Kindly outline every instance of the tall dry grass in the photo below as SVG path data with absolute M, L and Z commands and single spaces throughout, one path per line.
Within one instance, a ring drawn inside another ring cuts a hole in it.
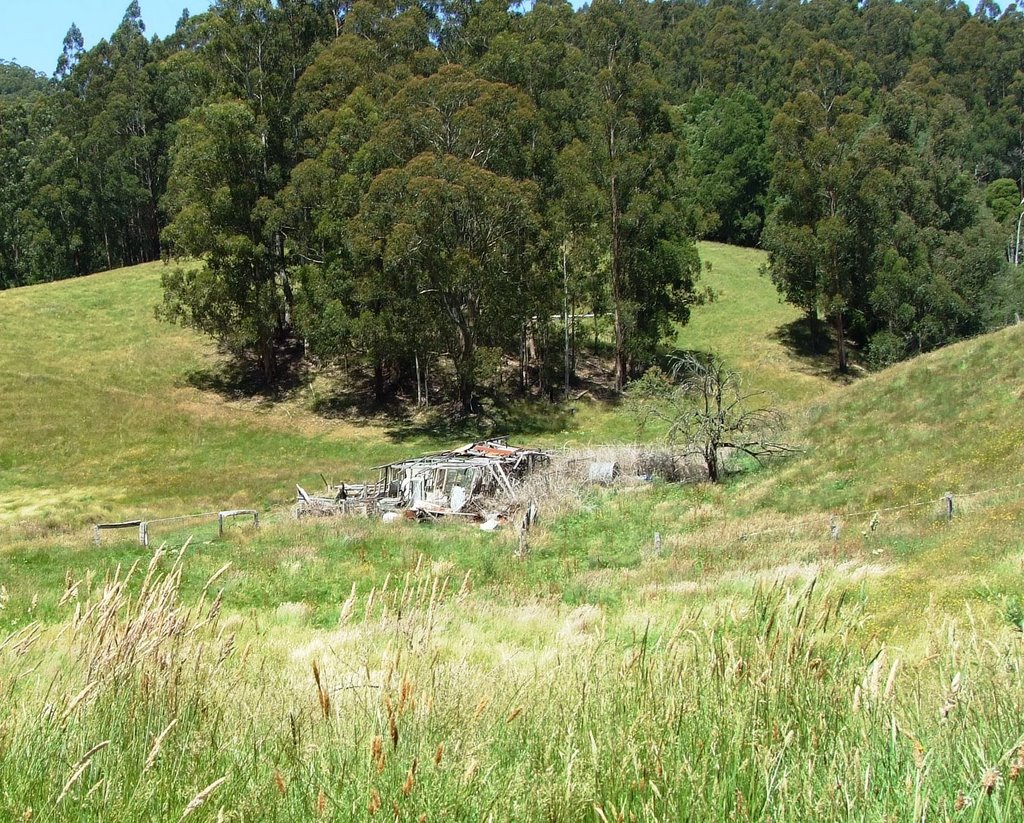
M 619 444 L 615 445 L 600 445 L 552 451 L 550 462 L 547 466 L 525 477 L 515 490 L 514 505 L 524 508 L 532 502 L 540 508 L 546 522 L 579 510 L 596 486 L 633 487 L 658 479 L 674 482 L 695 482 L 707 479 L 706 470 L 695 456 L 681 454 L 664 446 Z M 596 480 L 591 475 L 592 466 L 615 467 L 614 475 L 608 479 Z
M 539 641 L 534 654 L 506 655 L 473 642 L 473 627 L 496 616 L 489 593 L 426 563 L 352 601 L 340 626 L 285 645 L 257 625 L 222 615 L 215 580 L 194 603 L 182 602 L 180 555 L 95 582 L 69 581 L 66 622 L 60 627 L 28 627 L 0 642 L 0 818 L 12 820 L 601 820 L 1011 820 L 1021 818 L 1023 657 L 1018 639 L 989 639 L 951 623 L 935 628 L 923 655 L 909 658 L 864 639 L 862 605 L 838 591 L 765 586 L 749 603 L 712 614 L 681 610 L 678 622 L 627 636 L 598 615 L 561 615 L 566 625 Z

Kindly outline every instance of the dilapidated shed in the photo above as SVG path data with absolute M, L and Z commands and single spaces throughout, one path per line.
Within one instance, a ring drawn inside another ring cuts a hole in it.
M 403 460 L 375 467 L 379 478 L 377 484 L 328 486 L 326 496 L 311 496 L 300 488 L 296 516 L 358 513 L 367 515 L 391 512 L 407 512 L 420 516 L 456 515 L 474 517 L 509 510 L 516 498 L 516 487 L 524 477 L 549 461 L 549 454 L 540 450 L 509 445 L 506 438 L 495 438 L 476 442 L 451 450 Z
M 379 466 L 381 495 L 378 505 L 383 510 L 406 509 L 442 514 L 478 513 L 485 501 L 503 500 L 509 502 L 515 498 L 515 484 L 540 464 L 548 462 L 548 454 L 539 450 L 510 446 L 504 438 L 471 443 L 453 450 Z

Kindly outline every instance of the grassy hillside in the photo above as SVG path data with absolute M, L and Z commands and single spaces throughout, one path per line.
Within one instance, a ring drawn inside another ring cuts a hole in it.
M 757 250 L 703 242 L 700 249 L 705 268 L 700 284 L 713 290 L 714 300 L 708 304 L 695 308 L 689 324 L 680 329 L 676 341 L 678 348 L 715 352 L 744 375 L 746 384 L 752 388 L 769 390 L 781 404 L 791 408 L 823 396 L 838 386 L 830 375 L 834 367 L 828 352 L 816 354 L 803 348 L 800 331 L 802 314 L 789 304 L 783 302 L 768 277 L 759 271 L 766 255 Z
M 0 818 L 31 820 L 469 820 L 1011 820 L 1020 814 L 1024 768 L 1020 626 L 1024 618 L 1024 560 L 1018 534 L 1024 512 L 1022 327 L 966 342 L 842 386 L 830 379 L 828 361 L 799 349 L 799 317 L 757 272 L 759 253 L 709 244 L 702 247 L 717 300 L 698 309 L 677 340 L 682 348 L 715 350 L 789 410 L 798 455 L 714 487 L 655 484 L 590 491 L 559 515 L 542 499 L 542 525 L 520 558 L 513 529 L 490 534 L 454 522 L 423 525 L 356 520 L 298 525 L 272 515 L 258 533 L 239 527 L 220 541 L 209 524 L 160 531 L 156 552 L 126 539 L 92 547 L 83 526 L 92 518 L 287 501 L 295 480 L 357 472 L 376 461 L 448 442 L 402 421 L 325 418 L 314 413 L 323 381 L 271 400 L 240 399 L 206 389 L 217 358 L 195 335 L 154 321 L 159 265 L 0 294 L 0 684 Z M 622 409 L 581 400 L 575 415 L 544 405 L 512 409 L 523 440 L 552 444 L 629 439 L 634 426 Z M 956 517 L 947 524 L 939 497 L 955 492 Z
M 837 514 L 845 531 L 844 550 L 870 557 L 888 569 L 878 580 L 879 598 L 893 623 L 905 622 L 908 614 L 934 606 L 939 612 L 958 613 L 965 606 L 1015 612 L 1014 602 L 1024 595 L 1019 529 L 1024 509 L 1024 328 L 1013 327 L 935 352 L 865 379 L 812 409 L 799 436 L 806 454 L 761 476 L 740 481 L 732 492 L 733 509 L 784 522 L 814 512 Z M 955 519 L 947 526 L 939 499 L 949 491 L 954 494 Z M 883 510 L 923 502 L 905 509 Z M 870 528 L 878 510 L 876 530 Z
M 317 483 L 320 471 L 334 477 L 364 477 L 369 466 L 427 449 L 446 446 L 467 433 L 426 434 L 392 419 L 324 418 L 312 410 L 328 389 L 321 379 L 272 400 L 240 399 L 202 387 L 216 382 L 219 363 L 210 345 L 194 334 L 154 319 L 163 264 L 156 263 L 64 282 L 0 292 L 0 409 L 5 433 L 0 443 L 0 528 L 25 521 L 35 529 L 78 527 L 94 519 L 187 513 L 222 506 L 261 506 L 290 499 L 294 482 Z M 681 333 L 681 346 L 716 347 L 785 398 L 807 397 L 821 391 L 827 380 L 784 368 L 786 351 L 771 333 L 796 316 L 757 273 L 760 253 L 708 243 L 701 251 L 713 267 L 704 280 L 722 297 L 694 314 L 694 322 Z M 546 444 L 633 439 L 634 422 L 602 404 L 582 402 L 573 417 L 545 405 L 511 410 L 503 432 Z M 746 347 L 734 342 L 740 331 L 756 344 Z
M 380 428 L 317 420 L 308 414 L 296 418 L 289 408 L 228 401 L 216 393 L 192 387 L 190 380 L 216 363 L 211 347 L 191 333 L 155 320 L 162 264 L 152 264 L 71 281 L 0 292 L 0 407 L 5 435 L 0 443 L 0 524 L 41 517 L 55 527 L 77 525 L 94 517 L 131 516 L 148 512 L 181 513 L 217 505 L 247 505 L 286 498 L 292 481 L 331 467 L 352 471 L 390 449 Z
M 227 575 L 241 605 L 265 608 L 306 600 L 316 621 L 330 621 L 352 580 L 369 579 L 368 570 L 397 573 L 418 554 L 481 574 L 508 591 L 547 586 L 567 602 L 607 604 L 627 612 L 636 602 L 629 588 L 667 578 L 698 588 L 711 600 L 726 599 L 778 574 L 803 578 L 832 571 L 886 594 L 875 611 L 879 625 L 893 627 L 903 602 L 954 612 L 970 601 L 997 613 L 1016 596 L 1014 527 L 1021 508 L 1016 490 L 963 496 L 1023 482 L 1024 410 L 1020 397 L 1022 328 L 1014 328 L 963 343 L 843 386 L 831 380 L 825 356 L 808 356 L 793 347 L 799 314 L 784 304 L 758 270 L 764 256 L 751 250 L 704 243 L 705 282 L 716 295 L 677 336 L 680 348 L 715 350 L 743 373 L 746 385 L 768 389 L 792 415 L 792 440 L 803 452 L 764 471 L 737 475 L 721 488 L 671 486 L 596 493 L 581 511 L 548 525 L 527 567 L 494 555 L 495 539 L 452 528 L 404 532 L 400 551 L 389 546 L 396 534 L 371 523 L 311 532 L 284 527 L 205 551 L 190 573 L 195 582 L 241 552 L 251 567 Z M 316 484 L 319 472 L 357 478 L 382 460 L 448 444 L 460 434 L 430 435 L 390 419 L 325 418 L 313 411 L 327 384 L 320 380 L 273 399 L 240 398 L 204 388 L 220 364 L 210 346 L 193 334 L 155 320 L 160 263 L 73 281 L 0 293 L 0 410 L 6 425 L 0 448 L 0 529 L 25 548 L 8 555 L 7 563 L 29 563 L 43 581 L 61 580 L 69 558 L 47 550 L 55 540 L 74 548 L 74 566 L 81 568 L 140 556 L 130 543 L 117 551 L 88 549 L 84 528 L 91 519 L 179 514 L 225 506 L 285 506 L 295 481 Z M 545 404 L 519 409 L 520 439 L 552 445 L 629 440 L 635 425 L 623 410 L 583 400 L 571 416 Z M 281 572 L 298 552 L 316 576 L 316 586 Z M 669 555 L 653 566 L 643 560 L 656 532 L 663 536 Z M 940 518 L 940 496 L 954 491 L 958 516 L 950 526 Z M 929 504 L 880 514 L 873 530 L 874 512 L 923 501 Z M 839 524 L 840 540 L 829 537 L 833 518 Z M 191 529 L 208 540 L 209 525 Z
M 930 617 L 971 614 L 1006 626 L 1017 623 L 1024 598 L 1024 562 L 1018 529 L 1024 515 L 1024 326 L 1012 327 L 917 358 L 834 391 L 795 414 L 790 440 L 803 451 L 764 470 L 736 475 L 720 487 L 664 487 L 645 494 L 610 492 L 595 511 L 560 522 L 553 532 L 557 551 L 577 551 L 600 567 L 640 566 L 641 552 L 657 531 L 672 549 L 670 577 L 686 580 L 703 598 L 722 599 L 748 594 L 758 584 L 783 579 L 807 581 L 819 577 L 854 586 L 871 595 L 867 613 L 872 630 L 910 640 Z M 943 497 L 948 492 L 954 493 L 955 519 L 947 524 Z
M 1014 528 L 1022 497 L 1013 490 L 963 497 L 969 493 L 1023 482 L 1024 408 L 1020 398 L 1022 329 L 1012 328 L 936 352 L 844 386 L 830 379 L 827 358 L 806 356 L 791 346 L 798 313 L 781 302 L 758 268 L 764 257 L 756 251 L 704 243 L 705 281 L 717 299 L 697 309 L 676 342 L 681 348 L 715 350 L 743 373 L 746 385 L 768 389 L 792 415 L 792 440 L 803 452 L 764 471 L 741 474 L 720 488 L 676 487 L 600 492 L 579 512 L 550 525 L 537 539 L 533 562 L 526 567 L 494 554 L 494 540 L 460 529 L 412 530 L 400 551 L 389 546 L 396 534 L 369 523 L 315 532 L 284 527 L 205 551 L 190 573 L 195 582 L 241 552 L 251 567 L 228 575 L 240 605 L 268 608 L 282 602 L 309 601 L 316 621 L 330 621 L 352 580 L 368 579 L 368 570 L 397 573 L 419 553 L 486 576 L 509 591 L 547 586 L 568 602 L 605 604 L 628 611 L 636 600 L 629 588 L 666 577 L 698 588 L 714 601 L 781 574 L 803 578 L 832 570 L 907 602 L 954 611 L 971 601 L 999 612 L 1016 596 Z M 179 514 L 226 506 L 285 506 L 296 482 L 317 484 L 319 472 L 356 478 L 384 459 L 450 444 L 452 435 L 427 435 L 389 419 L 326 419 L 313 411 L 326 389 L 322 381 L 273 399 L 236 398 L 204 388 L 219 362 L 210 346 L 193 334 L 155 320 L 160 263 L 73 281 L 0 293 L 0 407 L 6 435 L 0 443 L 0 528 L 25 549 L 8 555 L 7 563 L 29 563 L 41 581 L 60 581 L 70 558 L 47 550 L 55 540 L 74 548 L 74 566 L 81 568 L 140 556 L 135 548 L 90 550 L 84 528 L 91 519 Z M 632 439 L 635 425 L 623 410 L 584 400 L 572 417 L 544 404 L 520 409 L 521 440 L 555 445 Z M 280 573 L 298 552 L 319 583 Z M 643 559 L 657 531 L 671 551 L 654 567 Z M 958 516 L 951 526 L 941 521 L 939 497 L 954 491 Z M 875 611 L 880 626 L 899 622 L 888 596 Z M 928 500 L 930 504 L 886 513 L 871 530 L 874 511 Z M 833 517 L 839 522 L 840 541 L 829 538 Z M 209 525 L 189 531 L 209 540 Z

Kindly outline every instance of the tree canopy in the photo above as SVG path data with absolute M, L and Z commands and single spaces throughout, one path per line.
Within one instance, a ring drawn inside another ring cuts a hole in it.
M 480 389 L 514 370 L 517 389 L 569 387 L 578 352 L 576 313 L 607 316 L 614 381 L 618 389 L 647 369 L 675 324 L 686 322 L 699 294 L 696 238 L 763 247 L 780 294 L 806 312 L 809 324 L 827 323 L 839 371 L 849 368 L 851 350 L 879 366 L 1005 322 L 1024 307 L 1020 227 L 1024 185 L 1024 17 L 1016 6 L 969 8 L 936 0 L 848 5 L 831 0 L 779 4 L 598 0 L 577 10 L 563 0 L 538 0 L 527 9 L 503 0 L 276 0 L 217 0 L 206 13 L 183 16 L 168 38 L 147 37 L 140 4 L 132 0 L 115 32 L 88 50 L 74 23 L 56 51 L 53 77 L 0 62 L 0 288 L 57 279 L 164 257 L 192 259 L 167 273 L 161 315 L 209 333 L 232 355 L 258 363 L 266 381 L 276 380 L 281 351 L 301 339 L 309 357 L 371 374 L 377 400 L 432 368 L 443 393 L 470 409 Z

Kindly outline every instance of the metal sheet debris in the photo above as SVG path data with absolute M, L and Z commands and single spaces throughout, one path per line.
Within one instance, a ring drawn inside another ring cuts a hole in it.
M 378 478 L 377 483 L 328 485 L 324 493 L 313 496 L 297 485 L 296 518 L 347 515 L 375 516 L 393 512 L 420 519 L 454 516 L 492 522 L 482 513 L 498 511 L 501 516 L 493 518 L 494 528 L 517 507 L 517 487 L 528 474 L 549 463 L 550 454 L 541 450 L 509 445 L 506 438 L 495 438 L 467 444 L 451 450 L 404 460 L 376 467 Z
M 590 482 L 602 484 L 609 484 L 613 482 L 619 474 L 619 468 L 617 462 L 595 462 L 590 464 L 588 474 Z

